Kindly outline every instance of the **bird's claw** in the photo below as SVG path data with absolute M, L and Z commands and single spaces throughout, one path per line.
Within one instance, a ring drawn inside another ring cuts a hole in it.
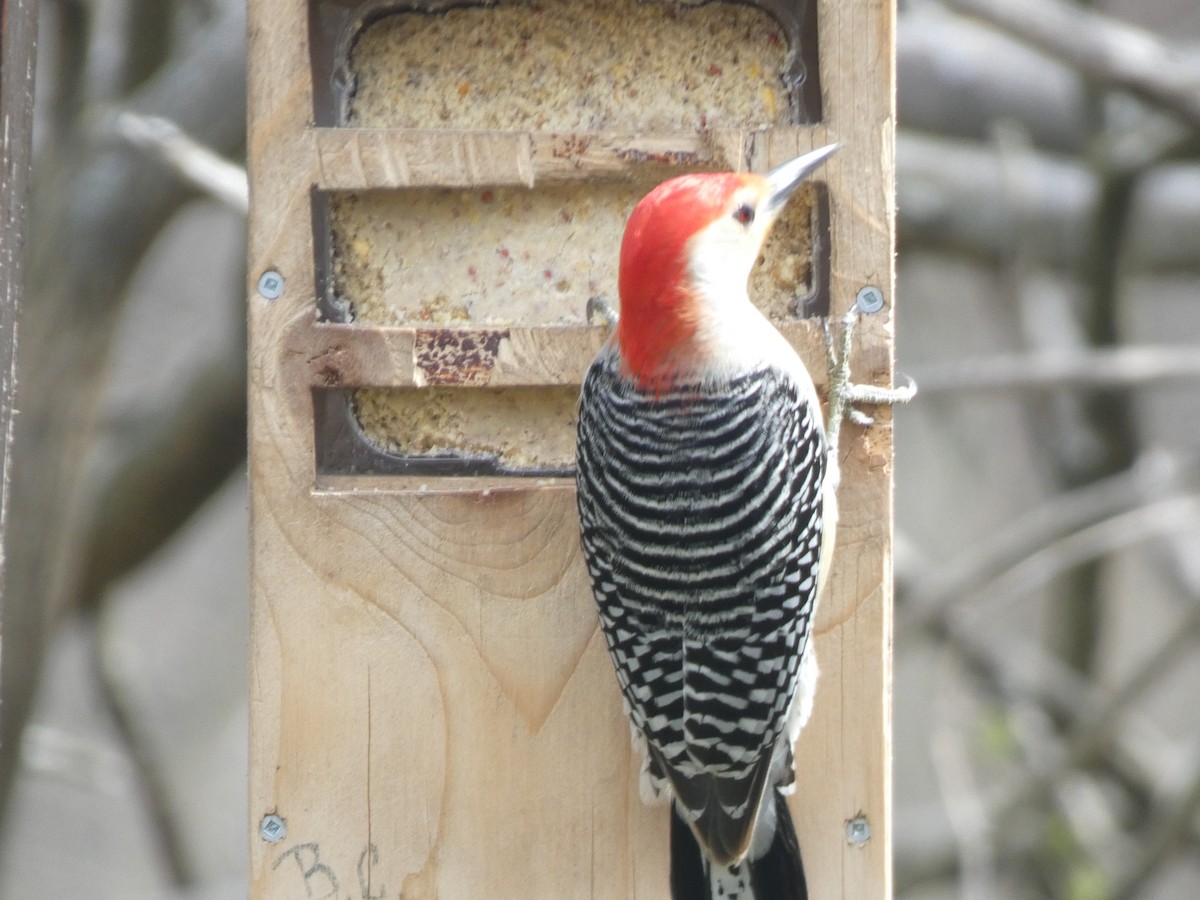
M 892 405 L 909 402 L 916 394 L 916 383 L 906 377 L 903 384 L 893 388 L 885 388 L 872 385 L 852 383 L 850 379 L 850 361 L 853 331 L 858 319 L 858 312 L 852 308 L 838 320 L 841 327 L 836 340 L 828 317 L 823 321 L 823 333 L 829 369 L 827 438 L 831 451 L 836 450 L 842 419 L 847 418 L 857 425 L 868 426 L 875 424 L 875 418 L 859 409 L 859 405 Z
M 588 299 L 585 311 L 586 320 L 590 325 L 597 318 L 610 329 L 615 327 L 619 317 L 617 312 L 612 306 L 605 295 L 594 295 Z

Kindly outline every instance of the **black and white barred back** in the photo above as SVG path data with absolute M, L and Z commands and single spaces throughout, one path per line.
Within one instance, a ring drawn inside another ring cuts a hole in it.
M 827 452 L 819 413 L 790 374 L 766 367 L 717 383 L 683 383 L 659 392 L 645 391 L 619 373 L 616 353 L 601 354 L 586 376 L 581 399 L 577 459 L 582 543 L 604 633 L 635 733 L 646 742 L 649 781 L 656 793 L 668 783 L 677 805 L 718 865 L 737 862 L 751 845 L 760 804 L 792 781 L 789 721 L 816 600 L 822 539 L 822 494 Z

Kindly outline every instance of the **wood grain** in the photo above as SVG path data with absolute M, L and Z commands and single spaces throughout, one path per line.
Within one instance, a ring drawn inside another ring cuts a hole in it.
M 296 318 L 284 337 L 283 351 L 294 359 L 304 358 L 304 367 L 290 376 L 304 378 L 312 387 L 420 387 L 436 384 L 459 384 L 480 387 L 579 385 L 587 367 L 607 336 L 602 327 L 552 326 L 429 329 L 398 327 L 363 328 L 352 325 L 319 324 L 306 314 Z M 439 340 L 456 338 L 469 340 L 472 348 L 487 343 L 493 348 L 474 365 L 431 378 L 432 364 L 421 348 Z M 817 386 L 825 384 L 825 352 L 819 324 L 809 321 L 778 322 L 779 330 L 792 342 L 812 369 Z
M 791 803 L 815 896 L 885 898 L 892 895 L 891 822 L 891 635 L 892 443 L 890 417 L 886 410 L 872 429 L 846 428 L 842 436 L 837 551 L 817 624 L 816 646 L 822 674 L 812 719 L 798 742 L 796 757 L 806 769 Z M 818 8 L 826 123 L 830 137 L 842 144 L 826 173 L 832 206 L 832 313 L 839 314 L 853 306 L 858 289 L 869 283 L 881 289 L 888 304 L 881 313 L 863 318 L 854 343 L 855 380 L 890 383 L 893 358 L 894 222 L 894 79 L 895 65 L 894 4 L 885 0 L 848 4 L 825 0 Z M 860 816 L 870 825 L 870 839 L 859 846 L 847 840 L 846 823 Z M 792 149 L 786 135 L 777 151 L 786 157 Z
M 351 190 L 421 186 L 464 187 L 482 184 L 532 186 L 540 182 L 630 177 L 659 170 L 665 180 L 676 169 L 758 169 L 757 138 L 767 132 L 723 128 L 703 133 L 649 134 L 490 132 L 405 129 L 317 128 L 310 131 L 316 165 L 312 183 L 325 190 Z M 796 139 L 812 143 L 809 127 L 795 127 Z
M 861 324 L 855 339 L 855 379 L 887 384 L 892 374 L 894 4 L 819 2 L 824 123 L 748 134 L 577 135 L 314 128 L 305 3 L 295 0 L 252 0 L 250 7 L 250 456 L 253 569 L 250 838 L 254 900 L 304 896 L 442 898 L 666 897 L 666 811 L 642 805 L 637 793 L 637 766 L 580 560 L 572 483 L 561 479 L 422 479 L 315 475 L 312 390 L 323 386 L 421 388 L 434 382 L 420 348 L 438 337 L 430 329 L 333 326 L 315 320 L 311 190 L 577 182 L 701 164 L 762 170 L 832 139 L 843 145 L 824 171 L 831 199 L 833 311 L 848 310 L 862 285 L 879 286 L 890 305 Z M 823 673 L 813 720 L 800 739 L 798 789 L 792 802 L 814 897 L 886 898 L 891 895 L 890 780 L 891 427 L 885 410 L 876 427 L 844 429 L 839 549 L 818 620 L 816 646 Z M 487 345 L 496 351 L 462 377 L 464 386 L 575 385 L 603 335 L 598 328 L 512 324 Z M 785 330 L 817 374 L 824 372 L 820 335 L 813 323 L 786 323 Z M 268 301 L 254 287 L 267 268 L 285 276 L 283 296 Z M 259 821 L 270 812 L 286 820 L 286 836 L 273 844 L 259 836 Z M 872 837 L 859 847 L 847 841 L 846 822 L 860 815 L 869 822 Z
M 38 681 L 49 630 L 45 603 L 39 591 L 25 588 L 13 574 L 14 547 L 22 538 L 8 527 L 15 431 L 28 431 L 18 426 L 16 337 L 18 316 L 23 303 L 25 281 L 27 201 L 31 167 L 38 5 L 36 0 L 0 0 L 0 159 L 0 620 L 4 625 L 0 641 L 0 748 L 0 808 L 7 799 L 18 760 L 21 736 Z M 21 531 L 41 542 L 40 528 L 25 529 Z

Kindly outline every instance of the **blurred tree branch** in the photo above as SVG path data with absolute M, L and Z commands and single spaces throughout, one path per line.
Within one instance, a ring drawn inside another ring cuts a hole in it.
M 189 136 L 170 120 L 123 111 L 113 115 L 111 129 L 116 136 L 143 150 L 166 165 L 187 182 L 242 214 L 248 211 L 248 189 L 246 173 L 243 167 L 228 162 Z
M 1024 594 L 1086 558 L 1100 559 L 1120 546 L 1144 540 L 1166 529 L 1194 528 L 1200 501 L 1185 494 L 1196 487 L 1196 461 L 1181 465 L 1155 454 L 1126 471 L 1052 499 L 959 560 L 904 588 L 898 624 L 903 630 L 919 625 L 942 637 L 948 650 L 961 658 L 986 688 L 1004 699 L 1006 707 L 1043 710 L 1063 733 L 1061 740 L 1044 731 L 1038 741 L 1054 744 L 1038 751 L 1025 778 L 1002 786 L 987 805 L 994 835 L 1007 835 L 1001 853 L 1006 872 L 1023 865 L 1013 860 L 1036 851 L 1041 833 L 1030 827 L 1030 812 L 1057 794 L 1064 781 L 1089 771 L 1112 778 L 1158 825 L 1133 862 L 1112 867 L 1130 854 L 1108 855 L 1105 870 L 1122 885 L 1114 896 L 1125 897 L 1146 881 L 1181 840 L 1200 840 L 1195 815 L 1195 783 L 1189 779 L 1182 794 L 1175 789 L 1162 737 L 1137 710 L 1140 699 L 1186 654 L 1194 650 L 1200 637 L 1200 601 L 1180 568 L 1180 587 L 1192 600 L 1183 620 L 1143 662 L 1110 689 L 1101 689 L 1026 640 L 996 640 L 990 615 L 965 614 L 961 603 L 984 604 L 994 613 L 994 604 Z M 909 870 L 903 880 L 919 879 L 953 868 L 953 849 L 947 848 L 940 862 L 926 862 L 923 873 Z M 897 642 L 906 642 L 902 629 Z
M 993 848 L 993 827 L 980 791 L 973 777 L 966 737 L 960 729 L 942 726 L 931 736 L 930 746 L 939 788 L 954 834 L 960 874 L 962 900 L 987 900 L 996 896 L 997 882 Z
M 1004 176 L 999 151 L 993 146 L 901 131 L 897 139 L 898 206 L 901 252 L 915 246 L 937 247 L 986 259 L 1010 258 L 1020 238 L 1028 264 L 1071 270 L 1080 266 L 1086 252 L 1088 225 L 1099 199 L 1100 188 L 1094 171 L 1082 162 L 1029 149 L 1021 154 L 1021 176 L 1026 186 L 1021 198 L 1021 235 L 1014 229 L 1012 197 Z M 1200 166 L 1175 165 L 1148 172 L 1139 184 L 1134 218 L 1122 255 L 1131 270 L 1200 272 L 1200 244 L 1186 237 L 1200 231 Z
M 1081 103 L 1089 135 L 1084 147 L 1096 196 L 1085 220 L 1071 230 L 1083 239 L 1076 270 L 1084 301 L 1078 305 L 1057 294 L 1032 296 L 1024 284 L 1036 246 L 1031 240 L 1018 241 L 1010 269 L 1014 293 L 1028 339 L 1036 349 L 1052 353 L 1072 352 L 1079 344 L 1104 350 L 1117 347 L 1122 294 L 1121 274 L 1129 254 L 1128 238 L 1140 232 L 1133 220 L 1134 200 L 1142 182 L 1160 161 L 1194 149 L 1196 135 L 1156 121 L 1144 136 L 1131 128 L 1128 110 L 1122 120 L 1097 86 L 1126 88 L 1141 99 L 1160 103 L 1175 114 L 1180 112 L 1170 63 L 1158 69 L 1165 45 L 1148 35 L 1075 5 L 1054 2 L 1035 6 L 1025 3 L 996 4 L 987 0 L 968 0 L 950 5 L 978 15 L 1075 67 L 1091 80 Z M 1058 473 L 1069 487 L 1127 468 L 1137 451 L 1138 435 L 1130 397 L 1126 392 L 1097 388 L 1082 396 L 1058 391 L 1041 402 L 1036 432 L 1044 438 L 1041 456 L 1055 461 Z M 1057 592 L 1054 642 L 1062 656 L 1085 672 L 1093 665 L 1102 618 L 1095 612 L 1095 599 L 1103 574 L 1103 562 L 1097 558 L 1068 573 Z M 1022 165 L 1030 150 L 1006 140 L 1010 174 L 1017 171 L 1013 151 L 1019 149 Z M 1017 216 L 1022 216 L 1034 191 L 1018 192 Z M 1192 82 L 1200 56 L 1193 53 L 1192 72 L 1183 82 Z M 1139 70 L 1132 61 L 1155 60 L 1151 68 Z M 1184 95 L 1194 96 L 1193 84 Z
M 1196 839 L 1197 819 L 1200 814 L 1200 765 L 1196 765 L 1183 792 L 1168 797 L 1157 810 L 1149 829 L 1149 834 L 1133 863 L 1112 891 L 1112 900 L 1131 900 L 1142 895 L 1151 879 L 1187 838 Z
M 989 140 L 996 121 L 1014 121 L 1026 129 L 1038 147 L 1057 154 L 1077 153 L 1084 148 L 1086 127 L 1082 106 L 1084 83 L 1078 72 L 994 28 L 928 3 L 905 10 L 897 21 L 898 119 L 905 134 L 937 135 L 954 144 Z
M 127 282 L 157 233 L 191 193 L 165 168 L 145 165 L 134 148 L 96 139 L 87 124 L 87 112 L 75 114 L 55 114 L 56 131 L 34 173 L 30 297 L 21 325 L 19 400 L 25 429 L 14 464 L 21 473 L 12 493 L 12 515 L 26 524 L 12 550 L 13 591 L 30 598 L 39 615 L 22 636 L 27 656 L 3 655 L 3 678 L 13 691 L 3 719 L 0 741 L 0 798 L 6 796 L 48 632 L 61 611 L 79 602 L 90 538 L 86 462 L 93 439 L 103 370 Z M 126 99 L 124 106 L 144 116 L 167 117 L 221 153 L 234 153 L 244 144 L 244 9 L 242 3 L 228 3 L 199 34 Z M 62 82 L 59 93 L 65 103 L 74 104 L 82 92 L 71 82 Z M 66 46 L 88 47 L 90 37 L 72 32 Z M 87 23 L 86 17 L 62 19 L 76 28 Z M 69 59 L 79 69 L 81 58 Z
M 946 0 L 950 7 L 988 22 L 1052 55 L 1105 86 L 1126 90 L 1147 102 L 1173 112 L 1197 129 L 1200 124 L 1200 48 L 1173 46 L 1142 30 L 1126 25 L 1100 13 L 1058 0 Z
M 1156 453 L 1143 456 L 1142 460 L 1125 471 L 1057 495 L 992 534 L 990 538 L 904 586 L 898 601 L 905 615 L 897 624 L 902 640 L 906 627 L 928 628 L 937 619 L 951 614 L 954 607 L 977 594 L 981 585 L 997 582 L 1040 550 L 1070 536 L 1137 509 L 1174 496 L 1193 486 L 1200 471 L 1200 460 L 1180 462 Z
M 1046 351 L 975 358 L 922 366 L 913 375 L 923 395 L 1042 390 L 1066 388 L 1088 390 L 1141 387 L 1171 382 L 1200 380 L 1200 349 L 1186 346 L 1136 346 L 1125 345 L 1105 348 L 1070 350 L 1063 352 Z
M 79 590 L 80 604 L 97 604 L 108 585 L 137 566 L 168 539 L 219 486 L 244 462 L 246 449 L 246 372 L 239 344 L 228 354 L 214 359 L 187 387 L 177 405 L 156 414 L 140 426 L 137 438 L 129 443 L 130 451 L 119 460 L 111 476 L 98 486 L 87 531 L 89 538 Z

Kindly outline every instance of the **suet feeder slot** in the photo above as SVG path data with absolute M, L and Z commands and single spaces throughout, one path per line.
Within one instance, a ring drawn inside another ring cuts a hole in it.
M 820 119 L 815 4 L 803 0 L 691 3 L 547 0 L 493 4 L 444 0 L 410 3 L 325 0 L 308 5 L 318 181 L 312 200 L 318 320 L 360 327 L 429 329 L 460 345 L 479 329 L 584 328 L 587 299 L 604 294 L 616 305 L 617 251 L 627 214 L 656 183 L 684 171 L 764 167 L 769 135 Z M 343 383 L 323 401 L 337 427 L 318 430 L 318 470 L 390 474 L 429 471 L 534 475 L 571 465 L 575 393 L 588 359 L 581 355 L 571 376 L 547 381 L 544 401 L 516 403 L 509 388 L 472 380 L 472 372 L 448 372 L 438 391 L 418 382 L 412 390 Z M 828 308 L 828 204 L 821 188 L 808 185 L 786 210 L 752 276 L 751 295 L 771 319 L 786 323 Z M 516 428 L 564 450 L 541 459 L 523 459 L 500 432 L 472 443 L 462 423 L 498 422 L 507 409 Z M 334 433 L 343 449 L 320 447 Z M 489 387 L 473 399 L 467 386 Z
M 542 358 L 555 341 L 548 337 L 539 353 L 513 354 L 510 333 L 518 328 L 528 335 L 540 329 L 583 329 L 588 297 L 613 293 L 617 281 L 616 248 L 627 213 L 653 183 L 615 181 L 590 183 L 585 190 L 559 183 L 537 188 L 416 189 L 313 194 L 319 318 L 364 327 L 408 329 L 413 336 L 411 390 L 338 383 L 358 390 L 327 393 L 320 404 L 326 425 L 316 430 L 318 474 L 545 476 L 571 472 L 577 386 L 591 353 L 586 350 L 538 389 L 539 374 L 522 374 L 520 358 Z M 822 185 L 808 184 L 788 205 L 750 279 L 750 297 L 776 323 L 796 322 L 827 306 L 829 287 L 828 200 Z M 512 373 L 521 384 L 496 388 L 496 379 Z M 534 456 L 519 451 L 522 445 L 540 448 Z
M 398 3 L 393 0 L 319 0 L 310 5 L 309 29 L 315 121 L 318 126 L 576 131 L 671 131 L 731 127 L 759 128 L 821 120 L 816 4 L 810 0 L 744 0 L 734 3 L 541 0 L 500 4 L 455 0 Z
M 577 387 L 550 387 L 483 388 L 443 387 L 423 389 L 323 390 L 314 391 L 317 477 L 347 475 L 403 476 L 426 479 L 475 477 L 498 478 L 568 478 L 573 476 L 574 434 L 578 393 Z M 373 423 L 372 430 L 363 429 L 362 421 Z
M 635 203 L 659 181 L 652 180 L 590 182 L 586 187 L 556 182 L 533 190 L 515 187 L 314 192 L 313 205 L 318 313 L 321 320 L 371 326 L 462 327 L 583 325 L 588 298 L 607 294 L 616 305 L 617 253 L 624 224 Z M 829 256 L 828 195 L 821 184 L 805 184 L 785 209 L 751 275 L 750 297 L 774 322 L 805 318 L 827 309 Z

